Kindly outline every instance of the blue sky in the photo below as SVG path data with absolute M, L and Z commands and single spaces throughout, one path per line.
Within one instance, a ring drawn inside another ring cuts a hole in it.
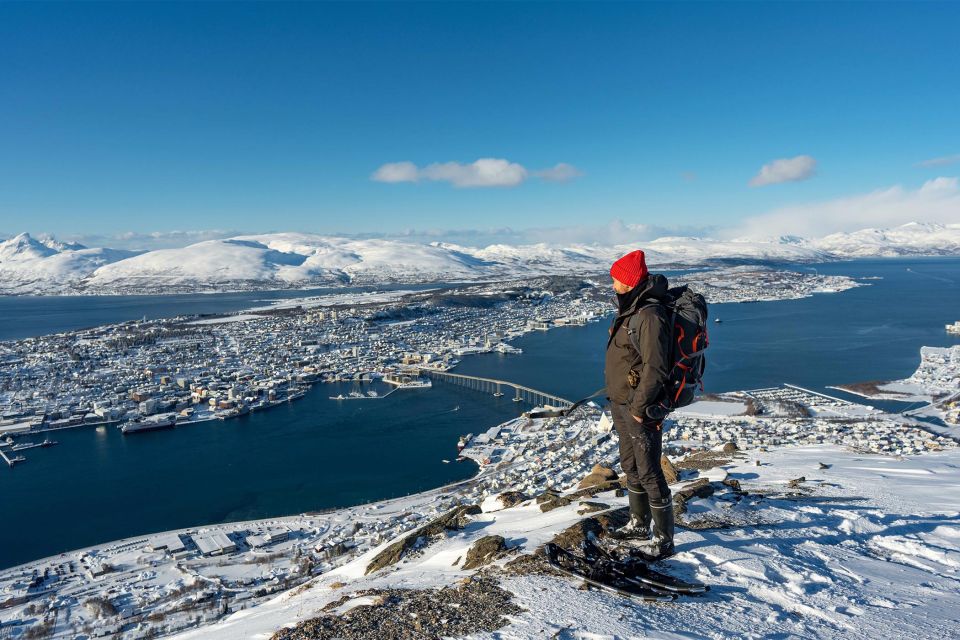
M 408 230 L 480 229 L 484 241 L 490 229 L 569 228 L 573 239 L 616 221 L 670 231 L 830 232 L 839 228 L 925 219 L 959 222 L 960 86 L 959 3 L 706 3 L 543 3 L 136 4 L 0 4 L 0 233 L 27 231 L 79 236 L 217 229 L 246 231 L 295 230 L 325 233 L 398 233 Z M 476 182 L 474 162 L 481 157 L 502 160 L 507 172 L 493 176 L 514 186 L 456 186 Z M 386 163 L 406 163 L 396 175 L 412 181 L 381 182 L 371 178 Z M 776 161 L 771 184 L 750 186 L 762 167 Z M 537 176 L 560 163 L 571 165 L 558 182 Z M 856 212 L 848 223 L 835 220 L 838 201 Z

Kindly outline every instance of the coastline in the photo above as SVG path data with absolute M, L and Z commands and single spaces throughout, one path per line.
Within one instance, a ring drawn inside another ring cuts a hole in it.
M 407 293 L 399 290 L 398 292 L 386 292 L 373 295 L 378 300 L 370 302 L 383 303 L 395 303 L 401 297 Z M 539 332 L 529 325 L 525 325 L 517 329 L 512 335 L 506 337 L 507 340 Z M 297 302 L 302 299 L 291 299 L 279 300 L 274 303 L 281 308 L 287 308 L 293 306 L 297 306 Z M 323 387 L 315 383 L 309 385 L 310 391 L 321 392 Z M 483 350 L 479 349 L 474 351 L 466 352 L 462 355 L 473 355 L 493 350 L 491 349 Z M 342 294 L 330 294 L 329 298 L 336 300 L 342 299 Z M 315 296 L 310 296 L 305 300 L 318 301 L 322 303 L 322 299 L 319 299 Z M 252 309 L 248 307 L 237 311 L 236 314 L 242 314 Z M 249 522 L 246 520 L 232 520 L 220 524 L 229 524 L 232 522 Z M 190 420 L 176 426 L 193 426 Z M 816 293 L 836 293 L 839 291 L 833 290 L 828 291 L 816 291 Z M 550 324 L 548 330 L 558 328 L 558 325 Z M 268 307 L 253 307 L 258 310 L 272 308 L 272 305 Z M 795 299 L 790 297 L 781 297 L 776 300 L 784 300 Z M 449 371 L 457 372 L 457 365 L 455 364 Z M 153 535 L 149 533 L 143 533 L 140 537 Z M 594 317 L 594 321 L 600 320 L 603 316 Z M 104 544 L 109 544 L 109 540 L 105 543 L 100 543 L 100 547 Z M 298 514 L 292 514 L 287 517 L 294 517 Z M 473 478 L 475 480 L 478 474 L 474 474 Z M 491 424 L 490 427 L 498 426 L 495 424 Z M 95 543 L 92 547 L 98 547 Z M 77 425 L 81 427 L 87 425 Z M 282 401 L 277 404 L 283 404 Z M 51 558 L 56 556 L 47 556 Z

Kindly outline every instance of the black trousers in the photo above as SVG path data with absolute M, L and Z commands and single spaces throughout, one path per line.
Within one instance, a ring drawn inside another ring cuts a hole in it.
M 662 430 L 648 420 L 643 423 L 637 422 L 632 416 L 627 405 L 611 403 L 610 407 L 614 425 L 619 437 L 619 446 L 621 467 L 626 476 L 628 489 L 637 492 L 646 491 L 650 500 L 661 501 L 668 498 L 670 493 L 660 462 L 662 451 Z

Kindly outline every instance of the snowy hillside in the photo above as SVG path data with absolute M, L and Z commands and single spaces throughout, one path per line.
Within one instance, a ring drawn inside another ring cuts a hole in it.
M 738 456 L 721 467 L 689 472 L 673 488 L 676 495 L 701 480 L 715 488 L 705 498 L 691 494 L 677 539 L 678 555 L 660 564 L 660 570 L 710 585 L 711 591 L 701 596 L 686 596 L 668 604 L 641 604 L 607 593 L 581 589 L 578 581 L 555 574 L 532 554 L 540 544 L 563 537 L 568 543 L 592 534 L 584 510 L 626 506 L 626 500 L 608 489 L 547 511 L 533 499 L 507 508 L 498 500 L 488 500 L 462 529 L 450 531 L 394 566 L 369 573 L 370 563 L 389 546 L 383 545 L 293 591 L 177 638 L 292 640 L 335 637 L 356 638 L 379 637 L 369 629 L 381 627 L 386 638 L 396 625 L 416 624 L 426 639 L 436 630 L 468 629 L 472 638 L 753 638 L 770 637 L 874 639 L 880 637 L 953 638 L 960 595 L 956 576 L 960 565 L 960 482 L 958 450 L 906 460 L 859 454 L 830 446 L 811 446 Z M 476 543 L 499 535 L 512 550 L 478 572 L 463 567 Z M 404 511 L 404 504 L 395 504 L 383 516 Z M 431 604 L 417 603 L 421 593 Z M 591 515 L 603 522 L 603 511 Z
M 139 252 L 101 248 L 88 248 L 81 245 L 62 243 L 50 238 L 33 238 L 27 233 L 23 233 L 0 243 L 0 294 L 35 293 L 56 293 L 87 276 L 99 267 L 136 256 Z
M 890 257 L 912 255 L 955 255 L 960 253 L 960 224 L 929 224 L 914 222 L 890 229 L 865 229 L 851 233 L 836 233 L 811 242 L 810 246 L 828 253 L 842 257 Z
M 0 243 L 0 294 L 43 293 L 152 293 L 302 287 L 319 284 L 448 281 L 570 273 L 586 274 L 605 271 L 613 260 L 637 247 L 633 245 L 603 246 L 590 244 L 550 245 L 492 245 L 481 248 L 438 242 L 427 244 L 401 240 L 348 238 L 299 233 L 274 233 L 205 241 L 180 248 L 139 252 L 90 248 L 59 243 L 51 239 L 38 240 L 25 233 Z M 849 234 L 835 234 L 818 240 L 784 237 L 762 240 L 722 240 L 688 237 L 664 237 L 643 243 L 650 266 L 697 266 L 720 261 L 747 262 L 815 262 L 847 257 L 960 254 L 960 225 L 912 224 L 888 230 L 869 229 Z

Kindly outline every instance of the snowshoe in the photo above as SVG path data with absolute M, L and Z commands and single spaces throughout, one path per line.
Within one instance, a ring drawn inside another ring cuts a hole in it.
M 652 587 L 626 578 L 618 573 L 611 563 L 605 561 L 591 562 L 552 543 L 547 543 L 544 548 L 546 559 L 552 567 L 567 575 L 583 581 L 592 586 L 614 594 L 645 602 L 670 602 L 677 598 L 675 594 L 665 590 Z

